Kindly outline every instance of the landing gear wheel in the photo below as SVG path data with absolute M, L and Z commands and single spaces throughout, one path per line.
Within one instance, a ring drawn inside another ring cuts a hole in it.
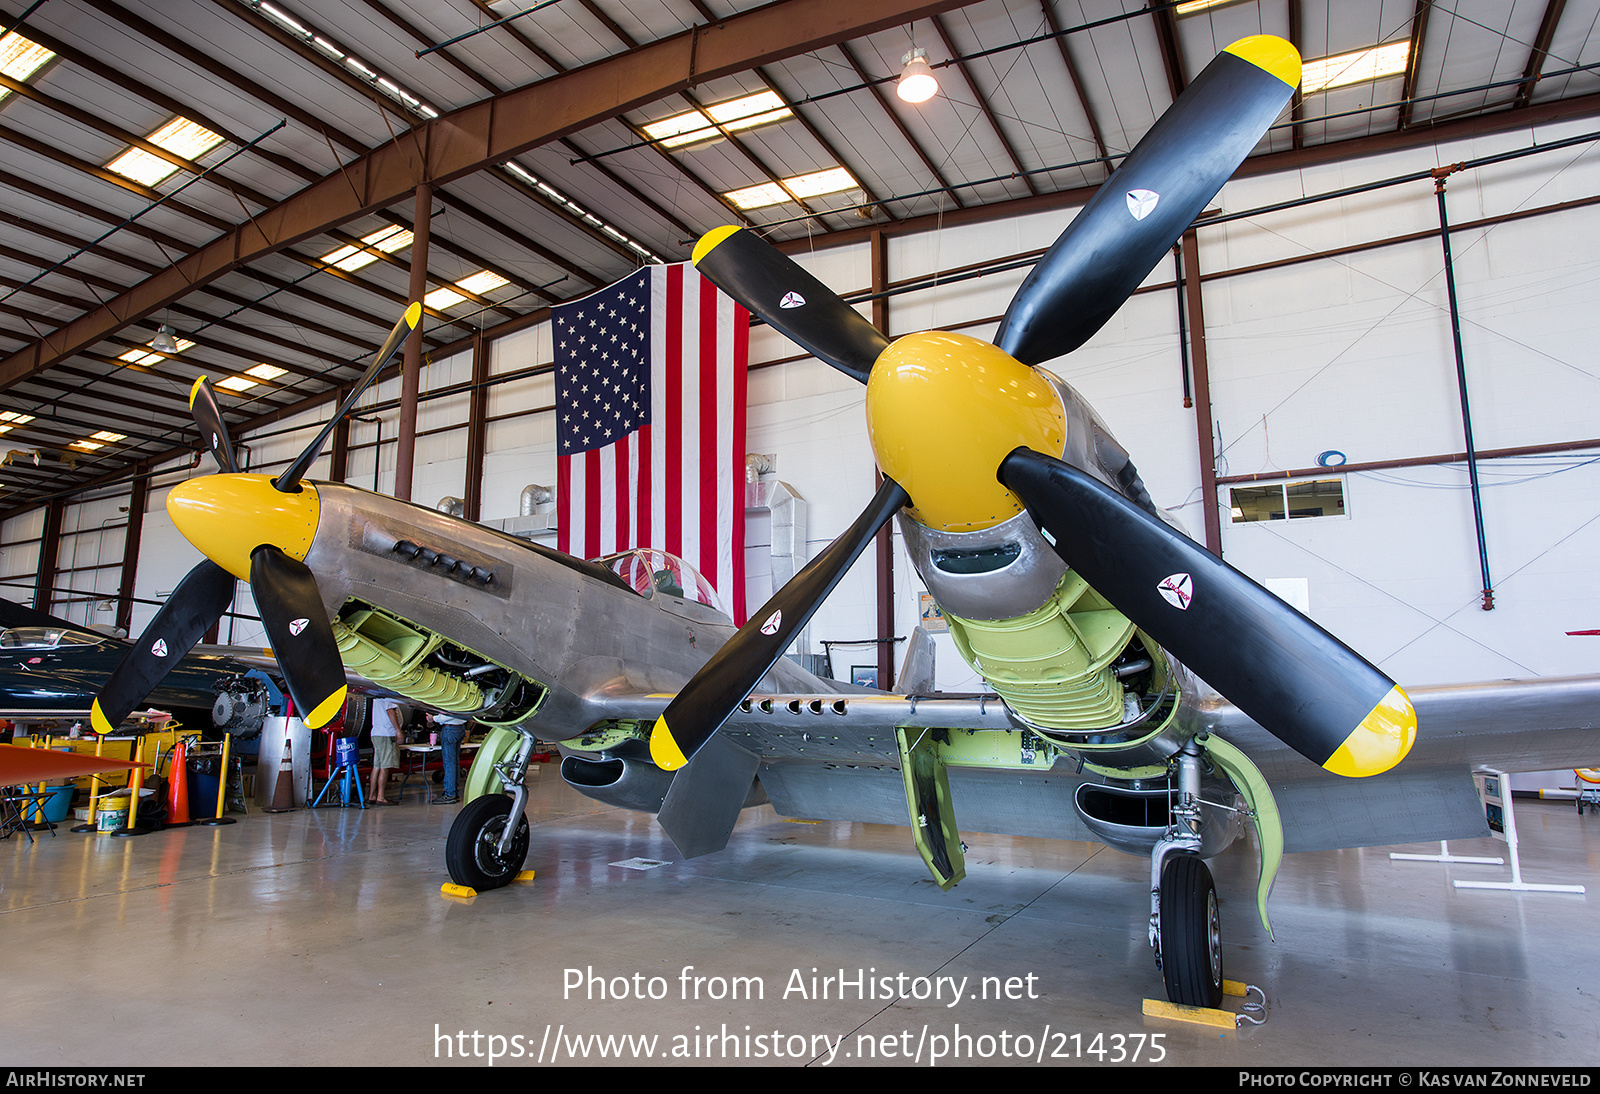
M 524 864 L 530 840 L 530 826 L 525 815 L 518 818 L 515 835 L 507 855 L 502 858 L 498 852 L 498 845 L 511 811 L 512 799 L 503 794 L 489 794 L 473 800 L 458 813 L 449 832 L 445 849 L 447 869 L 453 882 L 481 892 L 507 885 L 514 879 Z
M 1159 899 L 1162 972 L 1170 1002 L 1216 1008 L 1222 997 L 1222 960 L 1217 899 L 1213 881 L 1205 862 L 1196 855 L 1180 854 L 1169 858 L 1162 868 Z

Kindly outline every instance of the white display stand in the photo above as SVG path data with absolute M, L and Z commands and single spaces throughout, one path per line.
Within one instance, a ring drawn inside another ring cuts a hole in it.
M 1506 842 L 1511 860 L 1512 880 L 1507 882 L 1454 881 L 1457 889 L 1494 889 L 1524 892 L 1560 892 L 1583 894 L 1586 888 L 1581 885 L 1537 884 L 1522 882 L 1517 837 L 1511 789 L 1504 772 L 1485 770 L 1474 775 L 1493 836 Z
M 1403 860 L 1461 864 L 1478 864 L 1503 865 L 1505 860 L 1500 857 L 1457 856 L 1449 853 L 1447 841 L 1440 840 L 1440 852 L 1437 856 L 1417 853 L 1389 853 L 1390 860 Z

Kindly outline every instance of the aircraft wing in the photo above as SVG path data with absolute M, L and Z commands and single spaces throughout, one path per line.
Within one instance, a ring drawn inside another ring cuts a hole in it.
M 720 734 L 728 746 L 697 773 L 698 758 L 680 773 L 660 813 L 669 834 L 704 846 L 708 830 L 724 840 L 755 776 L 780 812 L 787 816 L 907 824 L 898 734 L 939 733 L 950 775 L 956 819 L 963 829 L 1092 841 L 1070 803 L 1077 786 L 1096 777 L 1053 753 L 1040 739 L 1016 727 L 994 695 L 866 693 L 754 694 L 734 711 Z M 1489 834 L 1471 777 L 1474 770 L 1547 770 L 1592 763 L 1600 749 L 1600 675 L 1407 688 L 1419 716 L 1418 741 L 1403 764 L 1377 777 L 1354 779 L 1332 775 L 1294 752 L 1230 704 L 1212 694 L 1199 699 L 1188 714 L 1204 728 L 1242 749 L 1266 775 L 1282 815 L 1287 851 L 1301 851 L 1466 838 Z M 610 696 L 602 702 L 620 718 L 647 721 L 664 710 L 671 695 Z
M 1553 770 L 1592 763 L 1600 748 L 1600 676 L 1555 677 L 1405 688 L 1418 716 L 1418 738 L 1407 758 L 1393 770 L 1372 778 L 1350 779 L 1329 775 L 1286 747 L 1233 706 L 1217 697 L 1200 703 L 1197 712 L 1207 730 L 1242 748 L 1265 774 L 1282 813 L 1287 851 L 1317 850 L 1474 837 L 1489 834 L 1471 777 L 1474 770 L 1525 771 Z

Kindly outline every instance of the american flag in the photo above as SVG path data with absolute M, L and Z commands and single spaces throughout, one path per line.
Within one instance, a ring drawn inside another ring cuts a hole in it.
M 557 513 L 559 550 L 589 559 L 635 547 L 653 547 L 685 558 L 715 587 L 737 623 L 745 621 L 743 481 L 749 315 L 686 264 L 653 265 L 581 300 L 553 307 L 558 423 Z

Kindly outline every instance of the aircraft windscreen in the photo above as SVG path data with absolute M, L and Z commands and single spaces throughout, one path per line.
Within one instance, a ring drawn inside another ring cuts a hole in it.
M 636 549 L 594 560 L 610 570 L 633 590 L 648 599 L 658 592 L 699 603 L 725 613 L 715 589 L 689 563 L 675 555 L 654 549 Z
M 99 644 L 106 639 L 78 632 L 71 632 L 49 627 L 17 627 L 0 631 L 0 649 L 52 649 L 64 646 L 91 646 Z

